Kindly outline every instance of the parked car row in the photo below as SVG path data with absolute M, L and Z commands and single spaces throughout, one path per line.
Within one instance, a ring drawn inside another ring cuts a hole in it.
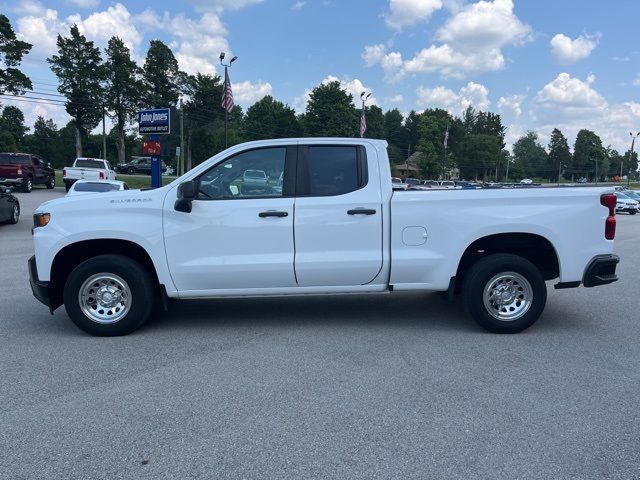
M 540 186 L 529 179 L 524 179 L 518 183 L 508 183 L 488 182 L 482 183 L 473 181 L 459 180 L 422 180 L 414 178 L 401 179 L 397 177 L 392 177 L 392 185 L 394 190 L 419 190 L 442 189 L 470 189 L 493 188 L 513 188 L 525 186 Z

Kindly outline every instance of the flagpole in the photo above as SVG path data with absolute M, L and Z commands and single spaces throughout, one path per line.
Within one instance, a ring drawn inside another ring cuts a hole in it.
M 224 68 L 224 72 L 225 76 L 221 101 L 223 109 L 225 110 L 225 149 L 228 148 L 228 115 L 230 110 L 234 108 L 231 86 L 228 74 L 228 69 L 238 57 L 234 56 L 228 63 L 222 63 L 226 55 L 225 51 L 220 53 L 220 63 Z
M 229 148 L 228 147 L 228 111 L 225 107 L 225 149 Z M 228 68 L 229 67 L 225 66 L 225 87 L 223 88 L 226 88 L 226 83 L 228 80 L 228 74 L 227 70 Z
M 360 119 L 360 123 L 359 128 L 360 138 L 363 138 L 366 131 L 366 119 L 365 115 L 366 109 L 365 103 L 367 99 L 371 96 L 371 92 L 367 93 L 368 92 L 364 91 L 360 94 L 362 102 L 362 107 Z
M 448 141 L 448 133 L 449 123 L 447 119 L 445 136 L 444 145 L 444 156 L 442 162 L 442 180 L 445 180 L 445 167 L 447 155 Z

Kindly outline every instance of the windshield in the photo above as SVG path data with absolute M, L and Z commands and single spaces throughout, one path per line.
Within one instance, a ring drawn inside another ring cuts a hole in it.
M 116 184 L 101 182 L 84 182 L 80 183 L 76 183 L 73 190 L 80 192 L 102 192 L 115 191 L 120 190 L 120 185 Z
M 25 165 L 29 163 L 28 160 L 28 156 L 22 155 L 0 154 L 0 163 L 3 164 Z
M 77 159 L 74 166 L 76 167 L 85 168 L 104 168 L 104 161 L 100 160 L 90 159 Z

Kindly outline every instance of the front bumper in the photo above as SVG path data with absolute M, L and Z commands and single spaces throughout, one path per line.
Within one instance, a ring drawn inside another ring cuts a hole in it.
M 49 291 L 49 282 L 44 282 L 39 280 L 37 271 L 35 254 L 29 258 L 28 263 L 29 276 L 30 284 L 34 297 L 49 308 L 52 313 L 54 312 L 51 306 Z
M 619 279 L 615 273 L 619 258 L 617 255 L 609 254 L 607 255 L 600 255 L 592 259 L 585 271 L 583 279 L 583 285 L 586 287 L 591 287 L 613 283 Z

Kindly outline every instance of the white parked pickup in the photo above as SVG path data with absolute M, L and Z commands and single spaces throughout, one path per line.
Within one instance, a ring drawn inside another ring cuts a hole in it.
M 393 191 L 385 141 L 365 139 L 305 138 L 260 141 L 237 145 L 213 157 L 166 186 L 153 190 L 132 190 L 55 200 L 40 205 L 34 215 L 35 255 L 28 261 L 32 293 L 52 311 L 63 304 L 75 325 L 94 335 L 122 335 L 137 329 L 150 315 L 155 302 L 169 303 L 166 299 L 355 293 L 387 293 L 399 291 L 441 291 L 450 299 L 461 292 L 472 316 L 488 331 L 516 333 L 532 325 L 544 310 L 547 293 L 546 281 L 555 280 L 555 288 L 602 285 L 615 281 L 618 257 L 613 254 L 616 199 L 612 188 L 535 188 L 472 190 Z M 263 171 L 267 182 L 253 183 L 251 171 Z
M 116 173 L 111 167 L 108 161 L 103 159 L 89 158 L 80 157 L 75 160 L 72 167 L 65 167 L 63 170 L 63 179 L 65 186 L 67 192 L 76 180 L 91 180 L 95 181 L 106 180 L 116 180 Z

